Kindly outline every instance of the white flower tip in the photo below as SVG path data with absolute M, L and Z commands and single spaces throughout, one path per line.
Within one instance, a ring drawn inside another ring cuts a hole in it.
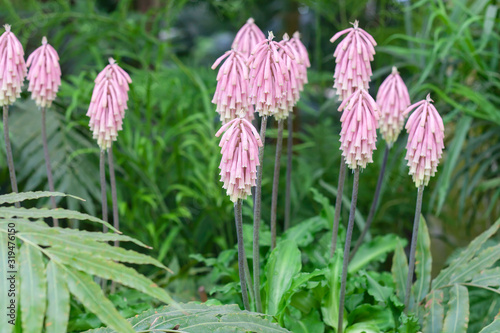
M 426 101 L 429 103 L 430 102 L 435 102 L 431 99 L 430 94 L 430 92 L 426 97 Z
M 274 35 L 272 31 L 268 31 L 268 40 L 271 41 L 274 39 Z
M 251 16 L 247 21 L 248 24 L 253 24 L 255 22 L 253 18 Z
M 294 31 L 293 38 L 300 39 L 300 35 L 299 31 L 296 31 L 295 33 Z
M 48 42 L 46 36 L 43 36 L 42 39 L 42 45 L 46 45 Z
M 284 33 L 283 38 L 284 41 L 289 41 L 290 38 L 288 34 L 286 33 Z
M 11 28 L 12 27 L 8 24 L 5 24 L 4 27 L 6 31 L 6 32 L 10 32 Z
M 398 67 L 394 66 L 392 68 L 392 74 L 398 74 L 399 73 L 397 68 Z
M 108 59 L 109 63 L 112 65 L 116 63 L 116 61 L 111 57 L 109 58 Z

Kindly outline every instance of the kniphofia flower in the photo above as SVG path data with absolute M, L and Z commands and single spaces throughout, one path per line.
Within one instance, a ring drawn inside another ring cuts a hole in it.
M 122 129 L 123 118 L 127 107 L 129 83 L 132 82 L 128 74 L 116 64 L 114 60 L 110 58 L 109 60 L 110 64 L 102 71 L 98 75 L 96 79 L 91 101 L 87 114 L 90 118 L 89 126 L 93 133 L 93 136 L 97 141 L 102 151 L 111 147 L 112 142 L 116 140 L 118 132 Z
M 373 152 L 376 148 L 376 130 L 378 126 L 379 113 L 377 104 L 365 89 L 359 89 L 343 101 L 337 111 L 343 111 L 341 118 L 341 134 L 340 138 L 342 154 L 345 158 L 345 162 L 352 170 L 358 167 L 365 168 L 367 163 L 373 162 L 372 157 Z
M 262 41 L 266 39 L 264 33 L 260 29 L 254 22 L 254 18 L 249 18 L 246 23 L 238 32 L 236 35 L 232 45 L 232 48 L 238 51 L 246 58 L 250 56 L 252 51 L 254 47 Z
M 216 134 L 217 138 L 224 132 L 219 145 L 221 149 L 222 158 L 219 166 L 221 179 L 224 188 L 232 201 L 235 202 L 239 199 L 244 199 L 251 194 L 251 187 L 256 185 L 256 180 L 257 166 L 260 165 L 258 156 L 259 152 L 259 148 L 262 144 L 259 134 L 252 124 L 244 118 L 236 118 L 222 126 Z
M 59 57 L 57 52 L 47 41 L 45 35 L 42 39 L 42 45 L 33 52 L 28 58 L 26 63 L 29 68 L 28 76 L 29 84 L 28 91 L 30 91 L 33 99 L 38 106 L 43 107 L 49 107 L 55 98 L 61 83 L 61 71 L 59 63 Z
M 346 99 L 349 96 L 358 88 L 363 88 L 368 90 L 369 86 L 370 78 L 372 74 L 371 66 L 370 62 L 374 59 L 375 50 L 374 48 L 377 44 L 373 37 L 364 30 L 358 27 L 359 22 L 357 20 L 353 23 L 353 27 L 341 31 L 335 34 L 329 41 L 333 43 L 341 36 L 347 33 L 347 35 L 338 45 L 334 53 L 336 65 L 334 75 L 334 87 L 340 100 Z
M 249 91 L 248 68 L 246 64 L 244 56 L 239 52 L 233 49 L 227 52 L 216 60 L 212 67 L 214 69 L 225 59 L 226 59 L 220 68 L 217 77 L 217 87 L 212 102 L 217 105 L 216 111 L 220 114 L 220 118 L 223 124 L 238 117 L 244 117 L 250 121 L 254 119 L 253 112 L 253 107 L 250 103 L 249 98 Z
M 299 73 L 300 91 L 302 91 L 304 85 L 308 83 L 307 73 L 307 69 L 311 66 L 307 50 L 303 43 L 301 42 L 299 33 L 298 31 L 294 33 L 292 38 L 290 39 L 290 43 L 297 53 L 293 54 L 296 55 L 296 61 L 298 65 Z
M 392 72 L 382 83 L 379 88 L 376 99 L 377 103 L 380 107 L 381 115 L 379 121 L 380 132 L 387 143 L 390 147 L 396 140 L 403 127 L 405 118 L 403 113 L 410 104 L 410 100 L 408 90 L 396 67 L 392 67 Z
M 283 109 L 279 110 L 282 106 L 283 100 L 287 95 L 287 90 L 288 70 L 285 62 L 279 54 L 280 44 L 273 41 L 274 35 L 270 31 L 269 37 L 258 44 L 254 49 L 247 63 L 250 69 L 250 97 L 251 103 L 255 105 L 255 111 L 259 112 L 260 116 L 270 116 L 274 115 L 278 119 L 284 118 Z M 294 57 L 287 49 L 283 49 L 286 54 L 293 59 Z
M 24 58 L 24 53 L 22 45 L 15 35 L 11 31 L 10 25 L 4 25 L 5 31 L 0 37 L 0 105 L 10 105 L 20 96 L 22 85 L 27 73 L 27 69 Z
M 278 51 L 281 58 L 285 63 L 288 73 L 286 74 L 287 78 L 285 83 L 286 87 L 285 92 L 286 93 L 280 105 L 278 115 L 282 118 L 288 117 L 289 112 L 292 112 L 294 106 L 300 97 L 300 92 L 303 88 L 301 83 L 299 65 L 297 62 L 299 55 L 291 43 L 289 36 L 285 33 L 282 41 L 279 42 L 280 48 Z M 292 54 L 293 58 L 288 55 L 288 54 Z
M 429 94 L 426 99 L 418 102 L 408 107 L 404 113 L 406 115 L 414 109 L 416 109 L 409 118 L 405 127 L 409 135 L 406 148 L 407 150 L 406 158 L 410 169 L 409 174 L 411 174 L 416 186 L 427 185 L 431 176 L 434 176 L 444 147 L 444 126 L 443 121 L 433 104 Z

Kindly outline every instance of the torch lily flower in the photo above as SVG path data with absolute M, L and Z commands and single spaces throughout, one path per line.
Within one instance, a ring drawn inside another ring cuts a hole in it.
M 266 39 L 264 33 L 260 29 L 254 22 L 254 18 L 249 18 L 236 35 L 232 45 L 232 48 L 238 51 L 246 58 L 250 56 L 252 51 L 254 47 L 262 41 Z
M 24 79 L 27 73 L 27 69 L 24 57 L 24 51 L 20 42 L 11 30 L 11 26 L 7 24 L 4 25 L 5 31 L 0 37 L 0 105 L 5 106 L 12 104 L 20 95 Z

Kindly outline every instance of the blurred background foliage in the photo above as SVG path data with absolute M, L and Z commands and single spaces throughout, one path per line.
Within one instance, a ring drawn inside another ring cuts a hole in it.
M 232 205 L 221 187 L 218 174 L 219 155 L 218 140 L 214 135 L 220 124 L 211 100 L 216 84 L 216 72 L 209 69 L 213 61 L 230 47 L 234 35 L 251 15 L 264 32 L 272 30 L 278 36 L 298 30 L 309 51 L 312 64 L 307 85 L 294 115 L 294 148 L 292 198 L 292 225 L 318 214 L 323 208 L 314 198 L 315 189 L 334 202 L 338 176 L 340 119 L 332 86 L 334 44 L 329 43 L 330 37 L 356 19 L 378 42 L 371 88 L 372 96 L 393 65 L 398 67 L 415 102 L 430 93 L 445 121 L 446 149 L 436 177 L 429 184 L 423 208 L 432 237 L 434 273 L 441 268 L 448 255 L 491 225 L 500 214 L 500 96 L 499 51 L 500 39 L 498 6 L 494 0 L 424 0 L 288 1 L 284 0 L 174 1 L 152 0 L 1 0 L 0 21 L 10 24 L 29 54 L 39 45 L 43 35 L 59 51 L 64 83 L 49 114 L 49 144 L 57 190 L 86 198 L 85 202 L 60 200 L 59 204 L 100 216 L 98 172 L 98 148 L 90 134 L 86 115 L 96 74 L 106 65 L 108 57 L 113 57 L 132 77 L 129 107 L 114 150 L 122 231 L 154 247 L 151 254 L 178 272 L 168 280 L 178 296 L 187 300 L 197 298 L 198 279 L 186 278 L 204 274 L 189 254 L 200 253 L 209 258 L 234 247 L 235 239 Z M 404 160 L 406 136 L 403 132 L 391 152 L 381 198 L 371 233 L 380 235 L 390 231 L 408 239 L 411 231 L 416 193 Z M 10 112 L 13 149 L 21 191 L 47 189 L 40 133 L 40 113 L 25 92 L 22 101 L 16 102 Z M 358 207 L 362 216 L 367 216 L 382 160 L 384 142 L 379 140 L 372 164 L 362 173 Z M 275 125 L 271 122 L 264 164 L 263 199 L 263 220 L 266 225 L 269 220 Z M 1 154 L 0 185 L 4 194 L 10 190 L 8 172 Z M 244 213 L 248 224 L 251 220 L 251 200 L 247 200 Z M 351 180 L 347 178 L 345 192 L 349 195 Z M 283 221 L 284 211 L 280 208 L 277 221 Z M 280 196 L 279 207 L 284 207 L 284 196 Z M 284 193 L 285 171 L 280 184 Z M 142 272 L 153 277 L 156 271 Z

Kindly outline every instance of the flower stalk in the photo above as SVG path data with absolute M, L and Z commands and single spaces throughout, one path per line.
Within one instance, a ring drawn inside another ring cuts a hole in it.
M 293 120 L 292 115 L 289 115 L 287 127 L 288 131 L 287 146 L 287 160 L 286 179 L 285 202 L 285 213 L 284 230 L 286 231 L 290 226 L 291 201 L 291 176 L 292 172 L 293 134 Z
M 112 198 L 113 225 L 115 229 L 119 230 L 120 225 L 119 222 L 119 217 L 117 197 L 116 180 L 115 176 L 114 163 L 113 154 L 113 150 L 112 146 L 107 150 L 108 158 L 108 164 L 110 179 L 110 183 Z M 117 247 L 119 246 L 119 240 L 114 240 L 114 246 Z
M 101 190 L 102 212 L 102 218 L 106 223 L 108 220 L 108 211 L 107 202 L 106 185 L 105 164 L 105 150 L 101 150 L 100 153 L 100 180 Z M 103 226 L 103 231 L 105 234 L 108 230 L 108 227 L 104 225 Z
M 47 174 L 48 185 L 51 192 L 55 192 L 52 170 L 50 161 L 50 157 L 48 147 L 48 142 L 46 130 L 46 107 L 41 107 L 42 127 L 42 138 L 44 155 Z M 55 197 L 50 197 L 52 209 L 56 209 L 56 204 Z M 58 219 L 53 218 L 53 223 L 54 227 L 59 227 Z
M 8 166 L 11 185 L 13 192 L 18 193 L 18 189 L 15 171 L 14 163 L 9 135 L 8 118 L 8 105 L 3 105 L 3 119 L 4 137 L 6 149 L 6 153 Z M 20 208 L 20 203 L 16 201 L 15 206 L 16 208 Z
M 339 223 L 341 211 L 343 191 L 345 181 L 345 177 L 346 167 L 345 159 L 341 155 L 341 161 L 339 173 L 339 177 L 337 191 L 334 220 L 333 222 L 332 235 L 330 258 L 334 256 L 336 248 L 338 236 Z
M 280 164 L 281 157 L 282 153 L 283 131 L 284 127 L 284 123 L 283 119 L 278 119 L 278 131 L 276 147 L 276 151 L 274 171 L 273 182 L 272 196 L 271 209 L 271 251 L 276 247 L 276 239 L 277 233 L 276 229 L 277 227 L 276 223 L 277 215 L 277 203 L 279 188 Z
M 242 297 L 245 310 L 250 311 L 250 308 L 248 296 L 246 283 L 245 268 L 245 263 L 246 259 L 245 254 L 243 240 L 242 210 L 242 202 L 240 198 L 234 203 L 235 219 L 237 233 L 238 249 L 238 257 L 239 275 L 241 287 Z

